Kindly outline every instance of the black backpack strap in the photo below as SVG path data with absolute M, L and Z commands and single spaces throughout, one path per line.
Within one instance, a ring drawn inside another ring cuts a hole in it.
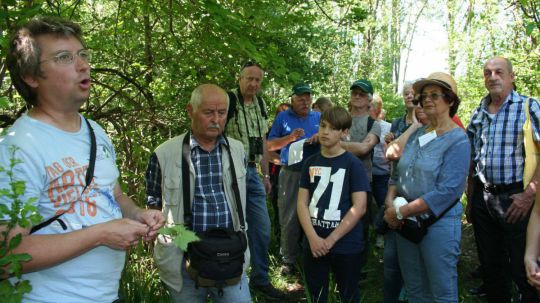
M 259 95 L 257 95 L 257 99 L 259 104 L 259 108 L 263 117 L 266 119 L 268 119 L 267 111 L 266 111 L 264 99 Z
M 366 136 L 368 135 L 372 128 L 374 124 L 375 120 L 369 115 L 368 114 L 367 128 L 367 132 Z M 370 153 L 371 161 L 373 161 L 374 153 L 374 148 L 373 148 Z M 381 139 L 382 138 L 379 138 L 379 142 Z
M 187 133 L 182 144 L 182 177 L 184 214 L 184 221 L 186 226 L 191 227 L 192 223 L 192 216 L 191 209 L 189 169 L 189 163 L 187 158 L 190 154 L 189 147 L 189 143 L 190 133 Z M 236 173 L 228 138 L 223 134 L 226 144 L 226 151 L 229 156 L 232 178 L 234 196 L 240 223 L 240 227 L 244 232 L 245 228 L 245 223 L 243 211 L 241 204 L 239 187 L 237 182 Z
M 227 120 L 225 126 L 226 127 L 229 122 L 236 114 L 236 107 L 238 100 L 237 96 L 236 95 L 233 91 L 228 91 L 227 94 L 229 98 L 229 105 L 227 115 Z
M 91 144 L 90 153 L 89 165 L 86 171 L 85 182 L 85 186 L 82 191 L 80 197 L 83 194 L 93 179 L 95 166 L 97 148 L 96 137 L 94 131 L 89 122 L 88 119 L 84 118 L 88 128 L 90 139 Z M 66 212 L 74 206 L 75 201 L 73 201 L 68 209 L 32 227 L 30 231 L 30 234 L 34 233 L 43 228 L 49 225 L 53 222 L 57 220 L 65 231 L 67 228 L 66 224 L 59 218 Z
M 372 117 L 368 115 L 367 128 L 367 132 L 368 134 L 371 130 L 375 121 L 376 120 L 372 118 Z

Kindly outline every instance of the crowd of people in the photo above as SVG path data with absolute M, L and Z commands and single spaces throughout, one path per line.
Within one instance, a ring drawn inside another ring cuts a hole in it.
M 540 105 L 537 100 L 518 94 L 511 62 L 503 57 L 491 57 L 482 68 L 487 92 L 465 128 L 457 116 L 460 100 L 457 82 L 448 73 L 436 72 L 404 86 L 402 94 L 406 113 L 401 117 L 386 123 L 383 101 L 367 78 L 352 82 L 347 109 L 322 96 L 312 104 L 313 89 L 304 81 L 291 87 L 290 102 L 279 105 L 269 131 L 267 105 L 260 93 L 266 71 L 256 62 L 248 62 L 239 69 L 238 86 L 228 91 L 214 84 L 202 84 L 194 89 L 186 109 L 191 122 L 189 130 L 162 143 L 149 156 L 146 174 L 146 209 L 139 208 L 120 188 L 114 148 L 104 129 L 78 112 L 90 94 L 90 57 L 78 24 L 57 18 L 39 17 L 20 27 L 10 41 L 7 63 L 14 86 L 30 107 L 0 139 L 0 166 L 9 167 L 12 154 L 22 161 L 13 168 L 13 176 L 27 184 L 21 200 L 32 202 L 45 221 L 35 226 L 0 227 L 3 237 L 23 236 L 14 253 L 29 253 L 33 259 L 22 263 L 23 278 L 33 286 L 22 302 L 122 302 L 117 290 L 127 250 L 141 241 L 156 241 L 153 250 L 155 265 L 172 302 L 252 302 L 252 291 L 270 300 L 284 302 L 298 295 L 272 285 L 269 275 L 269 247 L 272 230 L 279 235 L 281 275 L 303 275 L 305 293 L 310 302 L 327 302 L 332 273 L 341 302 L 361 302 L 360 281 L 371 244 L 384 249 L 384 303 L 399 302 L 405 296 L 409 302 L 459 302 L 457 266 L 461 247 L 462 213 L 473 225 L 483 282 L 488 302 L 512 302 L 512 283 L 516 284 L 521 302 L 539 302 L 540 268 L 537 262 L 540 253 L 540 202 L 534 203 L 540 168 L 530 178 L 523 173 L 529 155 L 524 152 L 525 123 L 529 123 L 536 149 L 540 148 Z M 184 225 L 200 237 L 184 251 L 168 235 L 158 234 L 159 227 Z M 12 182 L 8 174 L 0 174 L 0 188 L 8 188 Z M 9 208 L 12 202 L 2 194 L 0 204 Z M 266 205 L 273 205 L 277 216 L 271 219 Z M 376 230 L 375 243 L 370 243 L 370 226 Z M 461 199 L 464 192 L 467 198 L 465 211 Z M 6 274 L 0 279 L 15 279 Z

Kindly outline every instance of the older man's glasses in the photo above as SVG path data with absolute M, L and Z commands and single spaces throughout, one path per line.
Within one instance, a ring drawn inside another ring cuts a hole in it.
M 87 63 L 90 63 L 91 59 L 91 52 L 86 49 L 82 49 L 74 53 L 67 51 L 63 51 L 58 53 L 52 57 L 51 58 L 40 61 L 40 63 L 42 63 L 48 61 L 53 61 L 56 63 L 63 65 L 69 65 L 73 63 L 75 59 L 75 56 L 77 56 Z
M 426 101 L 428 98 L 433 101 L 438 99 L 441 98 L 445 97 L 445 94 L 439 93 L 432 93 L 430 94 L 421 94 L 419 98 L 419 101 L 422 102 Z

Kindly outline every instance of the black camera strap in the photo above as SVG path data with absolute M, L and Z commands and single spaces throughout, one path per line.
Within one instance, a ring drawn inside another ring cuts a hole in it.
M 95 165 L 97 148 L 96 137 L 93 129 L 91 125 L 87 119 L 83 117 L 85 121 L 88 128 L 91 143 L 89 165 L 86 171 L 85 182 L 85 186 L 82 191 L 80 195 L 81 199 L 83 194 L 92 181 L 94 174 Z M 74 207 L 74 203 L 78 200 L 71 202 L 71 203 L 69 208 L 54 216 L 49 219 L 38 224 L 32 227 L 30 231 L 30 234 L 34 233 L 39 230 L 49 225 L 53 222 L 57 220 L 64 230 L 68 229 L 67 228 L 66 224 L 59 218 L 70 209 Z
M 190 191 L 189 162 L 188 160 L 191 154 L 189 141 L 191 137 L 191 133 L 187 132 L 183 140 L 182 147 L 182 179 L 183 193 L 184 215 L 184 224 L 189 227 L 192 227 L 192 219 Z M 245 229 L 245 224 L 242 205 L 241 207 L 240 193 L 236 173 L 229 142 L 227 137 L 223 135 L 226 144 L 224 145 L 228 154 L 231 170 L 234 196 L 240 223 L 240 227 L 243 232 Z

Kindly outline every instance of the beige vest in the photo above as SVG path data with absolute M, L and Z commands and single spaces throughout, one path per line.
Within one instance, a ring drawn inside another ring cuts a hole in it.
M 166 222 L 166 226 L 171 226 L 177 224 L 183 224 L 184 220 L 182 173 L 182 142 L 186 134 L 182 134 L 166 141 L 155 150 L 161 169 L 162 209 Z M 182 280 L 181 267 L 183 263 L 183 251 L 172 244 L 170 238 L 160 235 L 156 239 L 154 251 L 154 259 L 162 280 L 175 290 L 180 292 L 182 288 Z M 246 178 L 245 155 L 243 144 L 234 139 L 228 138 L 237 178 L 240 194 L 242 209 L 245 219 L 246 195 Z M 228 205 L 231 212 L 234 229 L 239 230 L 240 224 L 232 186 L 232 177 L 228 151 L 222 148 L 223 186 Z M 191 160 L 189 160 L 190 190 L 190 196 L 193 200 L 195 181 L 195 171 Z M 244 271 L 249 264 L 249 251 L 247 248 L 245 255 Z M 186 159 L 191 159 L 189 154 Z

